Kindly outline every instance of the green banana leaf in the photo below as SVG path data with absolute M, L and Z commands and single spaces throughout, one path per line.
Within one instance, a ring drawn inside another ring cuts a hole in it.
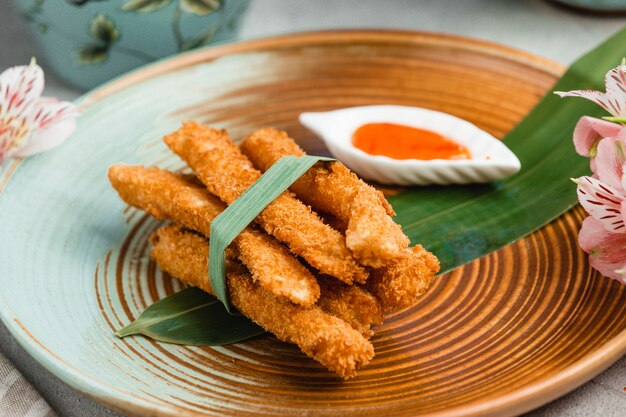
M 265 333 L 263 329 L 244 316 L 230 314 L 219 300 L 200 289 L 189 287 L 156 302 L 143 311 L 139 318 L 115 333 L 119 338 L 132 335 L 143 335 L 159 341 L 177 344 L 190 345 L 216 346 L 234 343 Z

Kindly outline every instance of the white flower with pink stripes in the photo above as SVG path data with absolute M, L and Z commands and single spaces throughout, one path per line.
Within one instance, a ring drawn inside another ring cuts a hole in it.
M 65 141 L 75 129 L 78 110 L 74 104 L 57 100 L 56 98 L 41 96 L 44 88 L 44 77 L 43 70 L 33 61 L 29 65 L 12 67 L 0 73 L 0 166 L 10 158 L 21 158 L 48 150 L 59 145 Z

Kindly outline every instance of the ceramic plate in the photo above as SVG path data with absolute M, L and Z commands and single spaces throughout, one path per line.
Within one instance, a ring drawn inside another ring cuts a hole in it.
M 5 325 L 32 356 L 73 387 L 105 404 L 129 414 L 175 416 L 210 415 L 221 416 L 310 415 L 323 416 L 513 415 L 546 403 L 592 378 L 626 352 L 626 293 L 620 285 L 591 271 L 575 240 L 583 213 L 576 209 L 525 239 L 441 277 L 416 307 L 390 315 L 373 339 L 377 357 L 353 380 L 342 382 L 296 349 L 269 336 L 234 345 L 215 348 L 185 347 L 156 343 L 144 338 L 115 339 L 113 330 L 133 320 L 148 304 L 179 289 L 181 284 L 160 272 L 149 260 L 146 237 L 159 223 L 135 211 L 126 209 L 107 182 L 105 169 L 114 162 L 141 163 L 176 168 L 181 164 L 161 143 L 162 135 L 177 128 L 182 120 L 191 119 L 230 129 L 235 138 L 265 124 L 287 129 L 310 153 L 324 154 L 322 144 L 297 122 L 299 112 L 384 103 L 421 106 L 447 112 L 471 122 L 500 138 L 547 92 L 563 69 L 552 62 L 504 47 L 463 38 L 416 33 L 368 31 L 312 33 L 245 42 L 189 53 L 152 65 L 99 88 L 79 100 L 83 112 L 77 133 L 63 146 L 47 154 L 6 165 L 0 173 L 0 312 Z

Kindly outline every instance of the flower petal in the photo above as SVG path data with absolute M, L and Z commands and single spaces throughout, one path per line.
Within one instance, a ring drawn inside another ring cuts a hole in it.
M 596 173 L 599 180 L 618 190 L 622 187 L 623 166 L 626 161 L 626 147 L 623 142 L 618 139 L 608 137 L 601 140 L 597 146 L 596 169 Z
M 615 138 L 621 135 L 626 135 L 626 128 L 622 125 L 587 116 L 583 116 L 579 120 L 574 130 L 573 135 L 574 144 L 577 152 L 578 153 L 583 156 L 590 156 L 590 150 L 596 145 L 598 140 L 607 137 Z
M 593 157 L 591 158 L 590 159 L 590 169 L 593 175 L 591 175 L 595 178 L 598 178 L 597 173 L 597 166 L 596 159 L 597 158 Z
M 34 105 L 32 114 L 28 118 L 28 123 L 34 127 L 33 133 L 26 139 L 24 144 L 15 150 L 15 156 L 19 157 L 23 157 L 42 152 L 57 146 L 64 142 L 76 128 L 76 118 L 78 115 L 77 107 L 72 103 L 59 101 L 55 98 L 43 97 Z
M 615 279 L 622 283 L 622 284 L 626 284 L 626 264 L 621 267 L 622 268 L 617 269 L 614 271 L 616 275 Z
M 0 168 L 4 161 L 10 158 L 12 140 L 14 136 L 15 132 L 15 127 L 11 126 L 0 126 Z
M 605 93 L 595 90 L 575 90 L 567 92 L 554 92 L 562 98 L 567 97 L 580 97 L 594 102 L 599 105 L 612 114 L 607 104 L 605 97 Z
M 75 104 L 69 102 L 59 101 L 58 99 L 50 97 L 43 97 L 37 101 L 33 107 L 33 111 L 29 116 L 29 122 L 37 129 L 44 129 L 57 122 L 69 118 L 74 118 L 78 116 L 78 110 Z
M 623 60 L 622 63 L 608 72 L 605 77 L 605 93 L 595 90 L 577 90 L 566 92 L 554 92 L 561 97 L 581 97 L 594 102 L 606 110 L 614 117 L 626 117 L 626 64 Z
M 40 97 L 44 87 L 44 79 L 43 70 L 37 65 L 32 63 L 27 66 L 18 66 L 10 68 L 0 74 L 0 121 L 4 124 L 11 124 L 23 114 L 29 111 L 29 109 Z
M 44 77 L 42 69 L 33 62 L 29 66 L 12 67 L 0 74 L 0 165 L 9 158 L 25 156 L 44 151 L 60 144 L 72 133 L 76 126 L 77 108 L 74 104 L 67 102 L 62 102 L 54 98 L 40 97 L 44 87 Z
M 70 118 L 51 125 L 50 127 L 35 131 L 31 136 L 25 146 L 17 150 L 13 156 L 18 157 L 25 157 L 49 150 L 60 145 L 75 131 L 77 124 L 75 118 Z
M 626 65 L 623 60 L 621 64 L 607 73 L 605 79 L 606 92 L 604 101 L 606 101 L 608 109 L 607 110 L 615 117 L 626 117 Z
M 577 189 L 579 202 L 588 213 L 602 224 L 606 230 L 615 233 L 626 234 L 626 227 L 621 212 L 621 208 L 622 202 L 626 200 L 626 196 L 620 191 L 607 184 L 605 184 L 599 180 L 591 177 L 585 176 L 574 180 L 578 185 Z
M 619 271 L 623 269 L 626 264 L 626 234 L 620 233 L 611 233 L 606 230 L 602 223 L 592 217 L 587 217 L 584 221 L 578 236 L 579 243 L 582 249 L 589 254 L 589 258 L 591 266 L 607 277 L 626 283 L 623 279 L 623 275 Z

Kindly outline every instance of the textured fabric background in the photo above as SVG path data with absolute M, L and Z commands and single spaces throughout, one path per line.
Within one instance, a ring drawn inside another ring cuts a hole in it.
M 27 380 L 22 375 L 4 355 L 0 354 L 0 416 L 23 417 L 55 417 L 56 415 L 47 403 Z

